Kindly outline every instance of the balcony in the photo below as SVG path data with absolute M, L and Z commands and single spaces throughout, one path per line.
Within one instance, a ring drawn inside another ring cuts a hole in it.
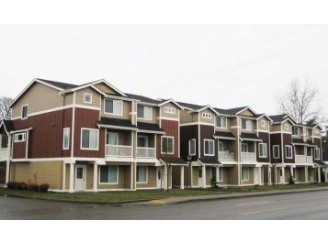
M 295 155 L 295 163 L 306 163 L 306 158 L 307 160 L 306 156 L 302 155 Z
M 252 162 L 256 162 L 256 153 L 254 152 L 241 152 L 241 161 L 244 162 L 248 161 Z
M 137 147 L 137 158 L 145 158 L 149 159 L 154 158 L 152 159 L 156 158 L 156 150 L 155 148 L 141 147 Z
M 231 162 L 235 161 L 234 156 L 235 155 L 232 155 L 228 152 L 230 151 L 219 151 L 219 161 L 229 161 Z
M 106 157 L 112 157 L 127 158 L 131 158 L 132 156 L 132 146 L 116 145 L 106 145 L 106 151 L 105 153 Z
M 307 163 L 313 163 L 313 157 L 311 156 L 307 156 Z
M 7 159 L 8 155 L 8 148 L 0 148 L 0 159 Z

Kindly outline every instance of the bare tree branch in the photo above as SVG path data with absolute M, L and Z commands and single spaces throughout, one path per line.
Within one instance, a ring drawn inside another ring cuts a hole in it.
M 5 119 L 10 119 L 11 116 L 10 105 L 12 101 L 12 99 L 8 97 L 2 96 L 4 97 L 0 97 L 0 120 Z

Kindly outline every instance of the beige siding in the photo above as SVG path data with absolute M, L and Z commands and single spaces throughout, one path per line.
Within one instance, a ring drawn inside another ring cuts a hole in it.
M 157 119 L 159 115 L 159 108 L 155 107 L 152 107 L 152 119 L 149 119 L 137 118 L 138 122 L 154 123 L 157 123 L 158 120 Z
M 303 128 L 301 127 L 294 126 L 298 128 L 298 134 L 296 135 L 292 135 L 293 138 L 303 138 L 302 133 L 303 135 L 302 131 L 303 133 Z
M 269 131 L 270 123 L 265 117 L 261 117 L 263 118 L 258 119 L 258 125 L 257 123 L 258 130 L 260 130 Z M 262 126 L 262 121 L 266 123 L 263 123 L 266 125 Z
M 90 88 L 86 88 L 76 91 L 75 99 L 75 103 L 79 105 L 89 106 L 96 107 L 100 108 L 100 103 L 101 97 L 99 93 L 94 90 Z M 93 95 L 92 96 L 92 103 L 85 103 L 84 100 L 84 94 L 87 94 L 85 93 Z
M 211 185 L 211 167 L 206 167 L 206 185 L 209 186 Z
M 200 114 L 200 122 L 209 123 L 214 124 L 215 122 L 215 116 L 217 116 L 213 113 L 214 112 L 208 109 L 206 109 L 202 111 L 197 114 Z M 210 114 L 211 116 L 211 118 L 206 118 L 202 117 L 203 113 Z
M 198 169 L 201 167 L 192 167 L 192 185 L 195 186 L 199 186 L 198 179 Z
M 185 167 L 184 170 L 184 184 L 189 187 L 191 186 L 191 177 L 192 173 L 191 172 L 192 168 L 188 166 L 189 167 Z
M 93 189 L 94 184 L 93 183 L 94 166 L 95 165 L 86 165 L 86 188 L 87 190 L 92 189 Z
M 125 187 L 124 180 L 125 182 L 125 173 L 128 172 L 128 168 L 125 166 L 118 166 L 118 183 L 116 184 L 100 184 L 99 179 L 98 177 L 98 188 L 99 190 L 104 189 L 124 189 Z M 98 176 L 100 176 L 99 171 L 98 172 Z M 99 169 L 100 171 L 100 166 Z
M 252 167 L 245 167 L 248 168 L 249 172 L 249 179 L 247 180 L 243 180 L 241 179 L 241 184 L 254 184 L 254 168 Z M 241 177 L 242 177 L 242 171 L 241 173 Z
M 273 125 L 270 127 L 270 131 L 273 132 L 277 131 L 281 131 L 281 125 L 279 124 L 275 124 L 277 125 Z
M 181 110 L 180 113 L 180 124 L 186 123 L 190 123 L 193 122 L 193 118 L 195 118 L 192 116 L 196 114 L 189 114 L 187 110 Z
M 121 115 L 108 114 L 104 112 L 105 107 L 105 103 L 104 101 L 105 99 L 102 100 L 101 116 L 104 117 L 115 118 L 126 119 L 131 120 L 132 119 L 130 114 L 132 107 L 132 102 L 128 101 L 123 101 L 123 114 Z
M 69 188 L 70 182 L 70 164 L 66 164 L 65 167 L 65 190 L 69 190 L 70 186 Z
M 228 121 L 230 122 L 230 127 L 237 127 L 238 126 L 237 122 L 237 118 L 231 118 L 229 119 L 228 117 Z
M 12 110 L 12 116 L 13 118 L 17 117 L 21 117 L 21 111 L 23 105 L 28 105 L 28 114 L 35 113 L 41 111 L 48 110 L 54 108 L 60 107 L 64 105 L 63 97 L 59 95 L 59 91 L 45 85 L 38 83 L 34 83 L 21 97 L 15 104 Z
M 162 118 L 163 117 L 178 119 L 179 117 L 179 109 L 175 104 L 171 103 L 166 103 L 168 104 L 162 105 L 160 108 Z M 165 107 L 170 107 L 175 109 L 175 114 L 167 113 L 165 113 Z
M 289 181 L 290 172 L 290 168 L 288 167 L 286 168 L 285 169 L 285 182 L 288 183 Z
M 137 183 L 137 188 L 151 188 L 156 187 L 156 167 L 154 166 L 148 166 L 147 169 L 148 169 L 147 172 L 148 175 L 147 180 L 149 182 L 145 183 Z M 170 173 L 171 175 L 171 172 Z
M 283 130 L 282 128 L 283 131 L 292 133 L 292 125 L 288 120 L 287 122 L 283 123 Z M 287 124 L 288 126 L 288 131 L 286 128 Z
M 247 109 L 248 110 L 245 110 L 238 115 L 247 116 L 254 116 L 254 115 L 251 111 Z
M 67 106 L 68 105 L 72 105 L 73 103 L 73 96 L 74 98 L 73 93 L 68 93 L 70 94 L 65 94 L 64 97 L 64 101 L 65 101 L 64 105 Z
M 219 181 L 219 184 L 222 185 L 227 185 L 228 183 L 227 172 L 229 168 L 223 168 L 225 167 L 221 168 L 220 167 L 220 171 L 222 174 L 222 181 Z
M 116 92 L 116 91 L 106 85 L 107 84 L 102 83 L 98 83 L 100 84 L 96 84 L 95 87 L 96 87 L 103 92 L 107 94 L 111 94 L 119 96 L 122 96 Z
M 12 180 L 21 182 L 30 183 L 38 183 L 36 184 L 49 183 L 49 189 L 62 189 L 62 171 L 63 166 L 62 162 L 58 161 L 54 161 L 52 162 L 41 162 L 19 163 L 12 163 Z M 34 173 L 36 173 L 36 180 L 34 177 Z
M 320 137 L 321 136 L 320 129 L 317 127 L 313 129 L 313 136 L 318 137 Z M 318 133 L 315 132 L 317 128 L 318 132 Z
M 181 167 L 177 166 L 173 166 L 172 169 L 172 182 L 173 186 L 178 187 L 176 186 L 180 187 L 181 183 L 180 181 L 181 179 Z
M 237 185 L 238 183 L 238 165 L 233 166 L 235 167 L 231 167 L 227 168 L 227 184 L 232 185 Z

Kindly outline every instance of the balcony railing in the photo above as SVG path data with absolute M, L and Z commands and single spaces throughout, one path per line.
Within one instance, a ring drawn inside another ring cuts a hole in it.
M 0 148 L 0 159 L 7 159 L 8 155 L 7 157 L 8 152 L 8 148 Z
M 255 152 L 241 152 L 241 160 L 242 162 L 249 161 L 256 161 L 256 156 Z
M 141 147 L 137 147 L 137 158 L 155 158 L 156 156 L 156 152 L 155 148 Z
M 295 163 L 306 163 L 306 156 L 302 155 L 295 155 Z
M 307 163 L 313 163 L 313 157 L 311 156 L 307 156 Z
M 106 156 L 109 157 L 121 157 L 125 158 L 132 157 L 132 146 L 114 145 L 106 145 Z
M 235 161 L 234 156 L 235 155 L 232 155 L 228 152 L 230 151 L 219 151 L 219 161 Z

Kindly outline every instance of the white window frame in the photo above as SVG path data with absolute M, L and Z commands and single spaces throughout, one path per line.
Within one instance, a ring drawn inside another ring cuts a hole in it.
M 267 158 L 268 155 L 267 154 L 268 150 L 267 152 L 267 144 L 265 143 L 259 143 L 258 146 L 259 158 Z M 265 155 L 261 156 L 260 154 L 261 152 L 261 148 L 263 148 L 264 151 L 262 152 L 265 152 Z M 265 147 L 261 147 L 262 146 L 263 146 Z
M 242 181 L 249 181 L 249 174 L 250 170 L 249 172 L 249 167 L 242 167 Z M 246 177 L 247 175 L 247 180 L 245 177 L 244 179 L 244 170 L 246 170 L 246 175 L 247 173 Z
M 174 154 L 174 137 L 172 136 L 161 136 L 161 154 Z M 172 139 L 172 153 L 169 152 L 165 153 L 167 152 L 163 152 L 163 140 L 164 138 L 171 139 Z
M 68 127 L 64 128 L 63 129 L 63 150 L 68 150 L 70 145 L 70 128 Z M 65 146 L 65 137 L 66 133 L 68 137 L 67 146 Z
M 153 107 L 145 105 L 137 105 L 137 118 L 140 119 L 148 120 L 152 120 L 153 112 Z M 150 112 L 149 118 L 145 117 L 145 115 L 144 115 L 141 117 L 138 116 L 138 107 L 143 107 L 143 109 L 144 107 L 143 112 L 145 112 L 145 108 L 147 108 L 151 111 Z
M 216 119 L 216 127 L 218 128 L 227 129 L 227 117 L 221 116 L 217 116 Z M 218 126 L 218 122 L 220 122 L 221 126 L 220 126 Z M 225 125 L 226 126 L 223 126 L 221 125 Z M 224 124 L 221 123 L 225 122 L 224 123 Z M 219 119 L 221 120 L 218 120 Z
M 101 184 L 107 184 L 114 185 L 119 183 L 119 168 L 118 166 L 114 166 L 106 165 L 104 166 L 99 166 L 99 179 L 98 183 Z M 116 167 L 116 171 L 117 175 L 116 176 L 116 182 L 101 182 L 101 168 L 104 167 L 108 167 L 108 180 L 109 178 L 109 170 L 110 172 L 109 168 L 112 167 Z
M 289 124 L 285 123 L 285 130 L 288 131 L 289 131 Z
M 299 134 L 298 135 L 299 128 L 295 126 L 292 126 L 292 135 L 294 136 L 298 136 Z M 294 134 L 294 129 L 296 129 L 297 133 L 298 134 Z
M 137 147 L 140 148 L 148 148 L 148 136 L 142 135 L 137 135 Z M 138 146 L 138 138 L 142 138 L 146 139 L 145 144 L 146 142 L 146 147 L 144 147 Z
M 124 104 L 123 100 L 119 100 L 107 98 L 105 98 L 104 101 L 104 114 L 111 115 L 115 115 L 122 116 L 123 114 L 123 110 Z M 113 101 L 113 113 L 107 112 L 106 111 L 106 101 L 110 101 L 109 100 Z M 121 108 L 120 113 L 115 113 L 114 111 L 115 105 L 115 101 L 116 103 L 120 102 L 121 106 Z
M 90 93 L 84 93 L 83 96 L 83 102 L 87 104 L 92 104 L 92 94 Z M 86 99 L 88 95 L 90 97 L 90 101 L 87 101 Z
M 280 157 L 280 145 L 273 145 L 273 150 L 272 155 L 273 153 L 273 159 L 279 159 Z M 275 156 L 275 152 L 274 149 L 277 148 L 278 152 L 278 156 Z
M 196 151 L 197 153 L 196 148 L 197 150 L 196 145 L 196 139 L 190 139 L 188 143 L 188 148 L 189 152 L 188 152 L 190 156 L 192 156 L 196 155 Z M 195 150 L 194 148 L 194 153 L 191 153 L 191 148 L 190 150 L 191 142 L 194 142 Z
M 148 166 L 137 166 L 136 175 L 136 183 L 140 184 L 144 184 L 148 183 Z M 139 176 L 138 167 L 140 171 L 140 168 L 145 168 L 146 172 L 146 180 L 144 181 L 138 181 L 139 177 L 138 174 Z
M 176 109 L 172 107 L 164 107 L 164 112 L 170 114 L 176 114 Z
M 246 153 L 248 153 L 248 143 L 242 143 L 241 145 L 241 152 Z M 246 146 L 247 151 L 242 151 L 243 150 L 243 146 Z
M 293 149 L 291 145 L 286 145 L 285 148 L 285 155 L 286 159 L 293 159 Z M 287 148 L 290 148 L 291 150 L 291 157 L 288 157 L 287 154 Z
M 243 130 L 251 131 L 252 129 L 252 120 L 248 119 L 241 119 L 241 128 Z M 242 122 L 245 121 L 245 127 L 247 128 L 243 128 L 243 124 Z
M 210 113 L 203 112 L 202 114 L 202 118 L 211 119 L 212 119 L 212 114 Z
M 14 142 L 25 142 L 26 140 L 26 133 L 16 133 L 14 136 Z M 20 135 L 22 135 L 22 140 L 19 140 L 18 137 Z
M 261 127 L 265 128 L 266 126 L 266 122 L 263 118 L 261 121 Z
M 212 139 L 204 139 L 204 156 L 214 156 L 215 154 L 215 141 Z M 213 143 L 213 154 L 206 154 L 206 149 L 205 145 L 206 147 L 206 142 L 210 142 Z
M 99 148 L 99 131 L 98 129 L 88 128 L 81 128 L 81 132 L 80 147 L 81 150 L 98 150 Z M 90 133 L 90 131 L 94 131 L 98 134 L 96 135 L 97 137 L 97 142 L 96 140 L 97 146 L 96 148 L 90 148 L 90 137 L 89 140 L 89 148 L 84 148 L 82 147 L 83 139 L 83 133 L 84 129 L 85 131 L 89 131 L 89 135 Z
M 28 117 L 28 104 L 24 104 L 26 105 L 22 105 L 21 114 L 21 119 L 27 119 Z M 24 110 L 24 109 L 26 106 L 26 115 L 25 118 L 23 114 Z
M 316 160 L 320 160 L 321 159 L 320 156 L 320 148 L 316 147 L 315 149 L 314 147 L 314 159 Z

